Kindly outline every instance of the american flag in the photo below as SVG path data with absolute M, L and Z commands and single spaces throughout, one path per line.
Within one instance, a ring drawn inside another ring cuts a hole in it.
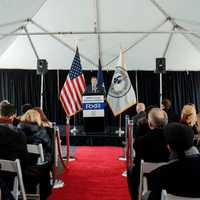
M 75 56 L 72 63 L 71 68 L 69 72 L 66 80 L 60 94 L 60 100 L 64 109 L 66 113 L 69 117 L 73 115 L 82 110 L 82 94 L 84 93 L 86 85 L 85 82 L 84 76 L 82 72 L 82 70 L 79 53 L 78 48 L 76 50 Z

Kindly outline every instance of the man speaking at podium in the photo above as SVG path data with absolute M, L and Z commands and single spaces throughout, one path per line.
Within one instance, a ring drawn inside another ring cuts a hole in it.
M 91 85 L 87 86 L 86 90 L 85 91 L 86 94 L 95 93 L 105 94 L 104 93 L 104 87 L 100 85 L 97 85 L 97 80 L 96 76 L 93 75 L 91 79 Z
M 91 84 L 87 86 L 85 92 L 83 96 L 83 113 L 84 125 L 84 129 L 86 133 L 95 134 L 98 132 L 99 133 L 104 133 L 105 127 L 105 123 L 104 119 L 105 115 L 105 103 L 104 101 L 105 97 L 105 93 L 104 84 L 101 82 L 97 81 L 97 80 L 96 76 L 92 75 L 91 80 Z

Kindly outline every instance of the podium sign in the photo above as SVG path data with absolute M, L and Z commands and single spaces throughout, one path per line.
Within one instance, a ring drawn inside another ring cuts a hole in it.
M 105 126 L 104 118 L 105 116 L 105 112 L 104 110 L 105 106 L 104 99 L 104 95 L 100 94 L 92 93 L 94 94 L 87 94 L 83 95 L 83 112 L 84 128 L 85 132 L 95 134 L 98 132 L 104 132 Z
M 95 95 L 91 96 L 83 96 L 83 117 L 104 117 L 104 96 L 102 95 Z

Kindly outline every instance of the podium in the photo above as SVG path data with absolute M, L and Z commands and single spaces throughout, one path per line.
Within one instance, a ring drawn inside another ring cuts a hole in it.
M 104 95 L 101 93 L 88 93 L 83 95 L 83 113 L 84 131 L 91 134 L 91 133 L 104 132 L 105 130 L 105 110 Z

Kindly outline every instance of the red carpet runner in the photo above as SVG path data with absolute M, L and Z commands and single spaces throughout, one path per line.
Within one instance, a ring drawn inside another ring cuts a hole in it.
M 115 147 L 78 147 L 76 150 L 76 161 L 70 162 L 69 169 L 62 174 L 61 179 L 64 180 L 65 184 L 64 188 L 54 190 L 52 195 L 47 200 L 130 200 L 126 178 L 121 176 L 121 175 L 125 168 L 125 161 L 119 161 L 118 159 L 122 152 L 121 148 Z

